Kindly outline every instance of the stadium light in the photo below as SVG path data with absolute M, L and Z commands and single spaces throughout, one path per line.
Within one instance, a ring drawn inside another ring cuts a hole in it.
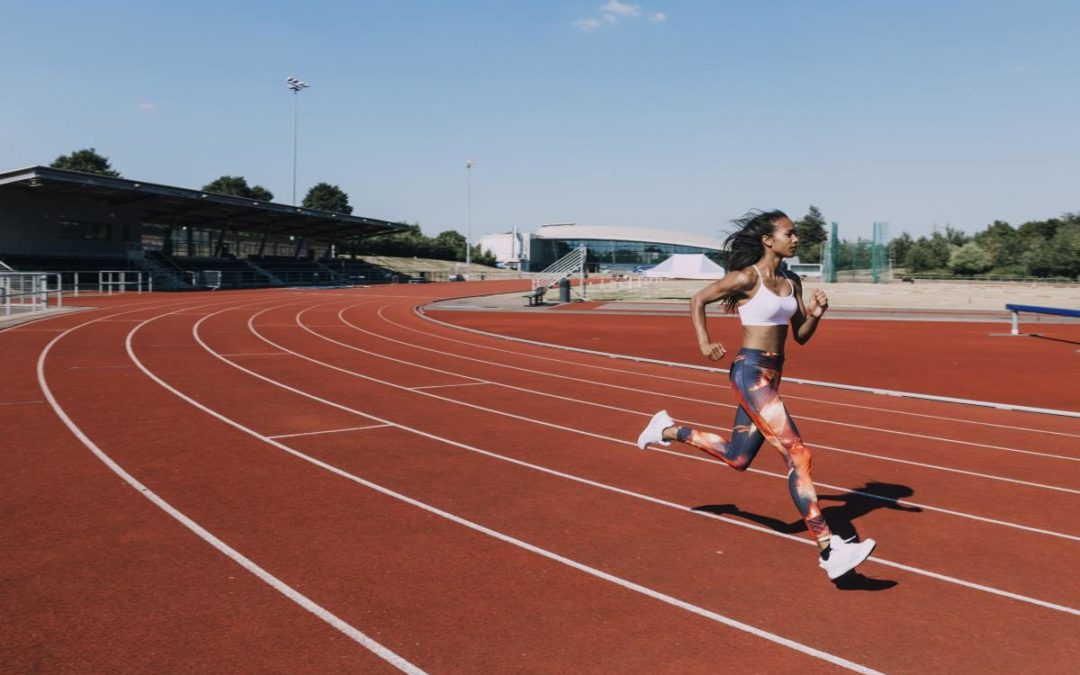
M 473 160 L 467 160 L 465 163 L 467 178 L 467 224 L 466 261 L 466 277 L 468 280 L 471 276 L 470 270 L 471 256 L 471 169 L 474 164 Z
M 292 203 L 295 207 L 297 203 L 296 198 L 297 155 L 298 133 L 298 93 L 302 90 L 311 86 L 295 77 L 289 76 L 286 80 L 288 88 L 294 93 L 294 126 L 293 171 Z

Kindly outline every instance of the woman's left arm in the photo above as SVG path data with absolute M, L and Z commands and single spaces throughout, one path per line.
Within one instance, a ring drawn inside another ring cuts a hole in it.
M 816 330 L 820 319 L 828 308 L 828 300 L 826 294 L 820 289 L 815 289 L 810 299 L 809 305 L 804 305 L 801 279 L 793 274 L 788 278 L 792 279 L 798 306 L 796 311 L 791 320 L 794 338 L 799 344 L 805 344 L 812 336 Z

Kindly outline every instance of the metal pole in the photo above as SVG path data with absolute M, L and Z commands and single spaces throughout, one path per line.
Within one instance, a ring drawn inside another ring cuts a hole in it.
M 293 156 L 293 180 L 292 203 L 296 207 L 297 157 L 298 135 L 298 95 L 301 90 L 310 86 L 306 83 L 294 77 L 290 76 L 286 80 L 289 89 L 294 92 L 294 133 Z
M 294 206 L 297 204 L 296 197 L 297 169 L 298 124 L 298 97 L 299 89 L 294 89 L 294 136 L 293 159 L 292 203 Z
M 466 266 L 466 278 L 471 280 L 471 273 L 470 269 L 471 259 L 471 169 L 474 163 L 469 159 L 465 164 L 467 176 L 467 227 L 466 258 L 465 262 Z

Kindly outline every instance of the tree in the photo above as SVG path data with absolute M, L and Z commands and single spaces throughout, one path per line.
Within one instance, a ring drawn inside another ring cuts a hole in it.
M 471 250 L 471 263 L 491 266 L 495 266 L 497 259 L 493 252 L 489 249 L 482 251 L 480 244 L 475 244 Z
M 1019 265 L 1023 247 L 1023 243 L 1016 230 L 1004 221 L 995 220 L 987 229 L 974 235 L 974 241 L 990 255 L 996 268 L 1007 268 Z
M 917 272 L 941 270 L 947 267 L 950 256 L 950 247 L 948 242 L 942 234 L 935 232 L 929 239 L 924 236 L 915 241 L 908 251 L 904 260 L 904 267 L 911 272 Z
M 978 274 L 987 271 L 993 264 L 993 259 L 991 255 L 974 241 L 970 241 L 962 246 L 953 248 L 950 254 L 949 267 L 955 274 L 966 275 Z
M 261 185 L 256 185 L 251 188 L 251 198 L 257 201 L 272 202 L 274 197 L 273 193 Z
M 954 246 L 962 246 L 970 240 L 970 237 L 960 230 L 952 227 L 951 225 L 946 225 L 943 237 L 948 244 Z M 938 236 L 936 232 L 934 236 Z
M 454 230 L 451 230 L 442 232 L 436 236 L 433 242 L 434 255 L 437 259 L 452 260 L 464 260 L 464 253 L 466 245 L 466 240 L 465 236 Z
M 889 258 L 899 265 L 903 265 L 908 252 L 914 243 L 913 239 L 907 232 L 903 232 L 900 236 L 891 240 L 888 245 Z
M 62 155 L 52 162 L 50 166 L 54 168 L 113 177 L 120 177 L 120 173 L 112 169 L 107 158 L 98 154 L 93 147 L 75 151 L 68 155 Z
M 1080 273 L 1080 217 L 1076 217 L 1059 225 L 1050 245 L 1053 252 L 1053 273 L 1060 276 L 1077 277 Z
M 273 193 L 258 184 L 250 188 L 245 178 L 241 176 L 232 176 L 224 175 L 202 187 L 202 191 L 217 194 L 234 196 L 261 201 L 273 201 Z
M 799 238 L 799 257 L 801 262 L 816 263 L 821 261 L 822 254 L 821 245 L 827 237 L 824 218 L 817 206 L 811 205 L 807 214 L 801 219 L 795 223 L 797 234 Z
M 344 214 L 352 214 L 353 208 L 349 204 L 349 197 L 340 187 L 323 182 L 319 182 L 309 190 L 302 203 L 303 207 Z

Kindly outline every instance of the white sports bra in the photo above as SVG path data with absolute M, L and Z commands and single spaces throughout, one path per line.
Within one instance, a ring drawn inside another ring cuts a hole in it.
M 755 294 L 746 302 L 738 307 L 739 316 L 743 325 L 754 326 L 779 326 L 786 325 L 797 309 L 798 305 L 795 296 L 795 289 L 790 279 L 785 275 L 792 290 L 791 294 L 786 296 L 778 296 L 765 286 L 759 269 L 753 265 L 759 281 Z

